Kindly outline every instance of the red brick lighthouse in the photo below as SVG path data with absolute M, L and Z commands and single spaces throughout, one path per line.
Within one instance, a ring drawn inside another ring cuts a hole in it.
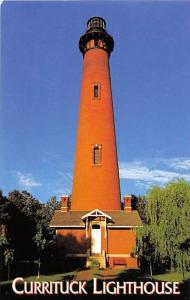
M 79 47 L 83 55 L 83 69 L 77 141 L 71 206 L 68 205 L 68 196 L 63 196 L 61 209 L 55 212 L 51 222 L 50 226 L 56 229 L 58 245 L 65 247 L 66 255 L 72 257 L 85 257 L 87 267 L 91 266 L 92 262 L 96 261 L 102 269 L 108 266 L 124 265 L 128 267 L 137 267 L 137 259 L 132 254 L 134 250 L 136 241 L 135 229 L 142 224 L 137 211 L 132 209 L 131 196 L 124 197 L 124 209 L 121 208 L 119 178 L 113 108 L 109 64 L 109 58 L 114 46 L 113 38 L 106 32 L 106 23 L 101 17 L 94 17 L 88 20 L 86 33 L 80 38 Z
M 98 208 L 102 210 L 117 210 L 121 209 L 117 154 L 116 147 L 113 109 L 109 65 L 109 57 L 114 45 L 113 39 L 105 30 L 106 22 L 101 18 L 91 18 L 87 24 L 88 31 L 80 38 L 79 47 L 84 57 L 83 64 L 82 89 L 81 90 L 80 107 L 76 156 L 73 183 L 72 203 L 71 210 L 90 210 Z

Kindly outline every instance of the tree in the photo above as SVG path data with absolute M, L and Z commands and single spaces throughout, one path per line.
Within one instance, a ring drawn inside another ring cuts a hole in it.
M 146 200 L 145 196 L 141 196 L 141 195 L 138 196 L 132 195 L 132 208 L 137 210 L 140 216 L 140 217 L 142 220 L 144 222 L 146 218 L 145 214 L 145 210 Z
M 14 262 L 24 261 L 26 260 L 32 262 L 38 258 L 38 263 L 39 275 L 42 262 L 49 262 L 51 256 L 51 262 L 55 261 L 55 231 L 48 225 L 51 219 L 55 210 L 59 208 L 60 204 L 55 197 L 50 198 L 46 203 L 40 203 L 39 200 L 34 198 L 31 194 L 26 191 L 21 191 L 15 190 L 10 192 L 7 198 L 3 196 L 2 192 L 0 190 L 0 274 L 3 279 L 4 267 L 6 263 L 9 275 L 10 278 L 10 267 L 13 260 L 13 253 L 14 255 Z
M 167 184 L 165 188 L 154 187 L 150 190 L 146 197 L 147 200 L 145 208 L 146 219 L 147 223 L 138 235 L 139 236 L 138 240 L 140 245 L 144 248 L 141 252 L 141 256 L 145 252 L 145 240 L 148 238 L 150 245 L 155 249 L 154 254 L 154 262 L 169 264 L 171 269 L 175 268 L 179 270 L 188 269 L 190 261 L 189 257 L 190 251 L 189 247 L 181 247 L 190 237 L 189 227 L 190 213 L 190 184 L 181 179 L 177 181 Z
M 10 242 L 10 247 L 15 250 L 15 260 L 33 260 L 37 255 L 37 251 L 36 246 L 32 238 L 36 235 L 37 212 L 41 207 L 40 202 L 36 199 L 29 193 L 25 191 L 21 192 L 16 190 L 8 194 L 8 204 L 9 202 L 8 209 L 9 219 L 7 223 L 7 237 Z
M 55 196 L 53 196 L 46 202 L 48 203 L 41 204 L 40 208 L 36 211 L 36 233 L 33 239 L 37 247 L 38 257 L 38 277 L 39 279 L 41 269 L 41 265 L 44 261 L 44 265 L 48 265 L 46 264 L 50 262 L 50 260 L 54 259 L 55 253 L 56 244 L 55 239 L 55 232 L 51 227 L 50 229 L 49 223 L 54 213 L 54 211 L 60 207 L 60 203 L 57 200 Z
M 3 266 L 3 263 L 7 266 L 8 270 L 8 281 L 10 278 L 10 268 L 12 261 L 13 263 L 14 255 L 14 250 L 9 247 L 10 246 L 8 241 L 6 237 L 5 231 L 2 232 L 0 236 L 0 245 L 1 261 L 1 266 Z M 2 257 L 4 258 L 4 262 L 2 261 Z
M 146 226 L 142 228 L 137 232 L 138 244 L 137 252 L 138 254 L 142 259 L 142 256 L 144 260 L 141 260 L 141 268 L 143 265 L 144 262 L 146 266 L 147 262 L 148 263 L 150 275 L 152 280 L 152 278 L 153 272 L 152 267 L 156 260 L 156 256 L 155 247 L 153 243 L 151 243 L 151 229 L 150 227 L 145 225 Z
M 11 270 L 11 263 L 13 262 L 14 258 L 14 250 L 9 248 L 7 248 L 4 252 L 5 265 L 7 265 L 8 271 L 8 280 L 10 280 Z
M 38 272 L 37 276 L 38 278 L 40 277 L 41 263 L 41 254 L 42 250 L 44 250 L 46 242 L 46 240 L 43 235 L 41 226 L 39 226 L 37 231 L 36 236 L 35 234 L 34 240 L 37 246 L 38 252 Z
M 8 244 L 8 242 L 6 236 L 6 227 L 8 220 L 8 209 L 7 211 L 8 203 L 7 199 L 5 196 L 4 197 L 2 192 L 0 189 L 0 281 L 2 277 L 3 279 L 4 263 L 4 252 Z
M 8 217 L 8 212 L 7 210 L 8 206 L 8 202 L 6 197 L 2 195 L 4 194 L 3 193 L 0 189 L 0 225 L 5 225 L 7 223 Z
M 56 210 L 60 208 L 60 202 L 58 201 L 57 200 L 56 196 L 54 196 L 50 198 L 45 205 L 45 207 L 46 215 L 45 213 L 47 223 L 49 223 L 51 219 L 52 218 L 55 211 Z
M 3 277 L 3 273 L 5 261 L 4 260 L 4 253 L 6 249 L 7 245 L 8 247 L 8 242 L 6 238 L 5 233 L 2 233 L 1 231 L 0 238 L 0 281 Z

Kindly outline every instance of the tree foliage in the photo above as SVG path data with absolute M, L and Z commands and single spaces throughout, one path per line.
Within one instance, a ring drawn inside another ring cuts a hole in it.
M 146 200 L 145 196 L 141 196 L 141 195 L 138 196 L 132 195 L 132 208 L 137 210 L 140 216 L 140 217 L 142 220 L 144 222 L 146 218 L 145 214 L 145 210 Z
M 15 251 L 15 258 L 18 260 L 33 260 L 37 254 L 37 250 L 35 244 L 32 239 L 34 237 L 36 230 L 36 224 L 38 221 L 38 213 L 41 209 L 42 204 L 29 193 L 25 191 L 21 192 L 16 190 L 8 194 L 8 209 L 9 219 L 7 223 L 7 238 L 10 240 L 11 246 Z
M 152 250 L 149 254 L 149 260 L 153 261 L 156 264 L 168 264 L 172 268 L 176 268 L 180 270 L 189 268 L 190 260 L 189 256 L 190 252 L 189 242 L 190 236 L 189 226 L 190 216 L 190 184 L 182 180 L 177 180 L 179 181 L 168 183 L 165 188 L 154 187 L 148 192 L 146 199 L 145 213 L 146 217 L 146 223 L 143 228 L 139 230 L 138 235 L 139 251 L 140 255 L 146 257 L 146 246 L 147 240 Z
M 3 272 L 3 264 L 7 265 L 10 278 L 10 265 L 12 264 L 14 256 L 14 262 L 28 261 L 32 262 L 37 260 L 41 262 L 41 261 L 50 259 L 55 247 L 55 232 L 48 226 L 55 210 L 59 208 L 59 204 L 55 197 L 50 198 L 46 203 L 42 203 L 26 191 L 13 190 L 6 198 L 0 191 L 0 276 Z

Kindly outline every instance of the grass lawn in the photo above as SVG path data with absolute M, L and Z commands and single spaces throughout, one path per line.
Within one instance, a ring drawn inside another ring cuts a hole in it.
M 167 273 L 156 275 L 153 276 L 153 279 L 160 281 L 171 281 L 182 282 L 183 280 L 183 274 L 178 272 L 167 272 Z M 184 275 L 185 279 L 186 280 L 190 279 L 190 272 L 186 272 Z
M 77 269 L 71 272 L 70 272 L 46 275 L 41 275 L 39 279 L 38 280 L 37 276 L 32 276 L 26 277 L 23 279 L 29 282 L 32 281 L 41 281 L 39 282 L 45 281 L 49 282 L 50 281 L 56 281 L 69 280 L 69 281 L 73 279 L 80 280 L 85 280 L 89 281 L 93 279 L 93 278 L 97 278 L 101 280 L 117 280 L 118 277 L 124 272 L 126 272 L 126 277 L 128 273 L 126 269 L 117 269 L 95 270 L 79 270 Z M 157 275 L 153 275 L 153 280 L 160 281 L 171 281 L 182 282 L 183 278 L 182 273 L 176 272 L 168 272 L 166 273 Z M 8 281 L 2 281 L 1 280 L 0 285 L 7 285 L 12 283 L 12 279 Z M 147 274 L 143 274 L 142 272 L 142 278 L 144 277 L 147 281 L 150 280 L 150 276 Z M 185 275 L 185 280 L 190 280 L 190 272 L 186 272 Z M 83 278 L 84 274 L 86 278 Z M 123 280 L 125 280 L 125 277 L 123 277 Z
M 39 279 L 35 276 L 24 277 L 24 280 L 29 282 L 32 281 L 40 281 L 38 282 L 47 281 L 54 281 L 69 280 L 71 279 L 77 274 L 78 270 L 75 270 L 75 271 L 64 273 L 53 274 L 47 275 L 41 275 Z M 2 285 L 11 284 L 12 282 L 12 280 L 6 281 L 0 281 L 0 286 Z M 19 277 L 23 277 L 21 276 L 16 276 Z
M 85 271 L 76 270 L 71 272 L 65 273 L 56 274 L 48 275 L 41 275 L 39 279 L 35 276 L 31 276 L 24 279 L 30 281 L 54 281 L 67 280 L 71 280 L 77 275 L 78 279 L 80 279 L 80 275 Z M 96 278 L 104 280 L 104 279 L 109 280 L 114 280 L 125 270 L 123 269 L 108 269 L 106 270 L 87 270 L 88 274 L 88 280 L 92 280 L 92 278 Z M 182 273 L 176 272 L 168 272 L 163 274 L 153 275 L 153 279 L 155 280 L 162 281 L 172 281 L 181 282 L 183 281 L 183 277 Z M 190 279 L 190 272 L 186 272 L 185 275 L 185 280 Z M 146 274 L 147 281 L 148 279 L 149 281 L 150 276 Z M 82 281 L 84 279 L 82 278 L 81 278 Z
M 39 279 L 38 280 L 37 276 L 32 276 L 24 278 L 26 280 L 29 282 L 32 281 L 40 281 L 38 282 L 47 281 L 59 281 L 64 280 L 68 279 L 67 280 L 71 279 L 77 274 L 78 270 L 77 270 L 70 272 L 62 273 L 47 275 L 41 275 Z

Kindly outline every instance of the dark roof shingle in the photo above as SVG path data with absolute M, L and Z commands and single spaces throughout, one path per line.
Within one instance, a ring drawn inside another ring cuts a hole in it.
M 52 227 L 81 227 L 85 227 L 85 219 L 84 221 L 80 218 L 89 212 L 90 211 L 72 211 L 64 212 L 60 210 L 56 210 L 50 223 L 51 228 Z M 142 226 L 142 222 L 138 213 L 135 209 L 130 212 L 126 212 L 122 210 L 117 210 L 119 211 L 102 211 L 111 217 L 113 219 L 110 221 L 108 221 L 108 227 L 123 226 L 127 227 L 128 226 Z

